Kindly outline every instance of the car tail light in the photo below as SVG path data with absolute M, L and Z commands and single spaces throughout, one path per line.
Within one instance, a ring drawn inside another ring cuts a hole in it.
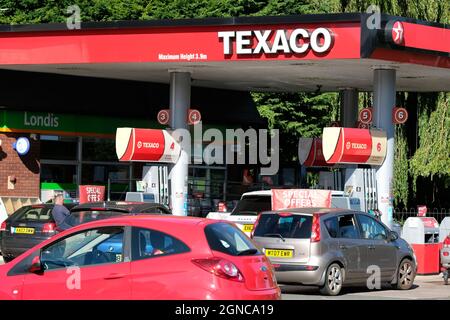
M 255 222 L 252 229 L 250 234 L 250 238 L 253 239 L 255 230 L 256 230 L 257 225 L 258 227 L 259 220 L 261 216 L 261 213 L 259 213 Z
M 450 247 L 450 236 L 447 236 L 444 241 L 443 243 L 444 247 Z
M 445 257 L 449 256 L 449 252 L 445 251 L 443 252 L 443 256 L 447 256 Z
M 320 240 L 320 219 L 318 215 L 314 213 L 312 223 L 311 242 L 319 242 Z
M 43 225 L 42 232 L 45 233 L 52 233 L 56 232 L 56 224 L 54 223 L 47 223 Z
M 0 231 L 6 231 L 6 221 L 5 221 L 1 223 L 0 227 Z
M 219 258 L 208 258 L 206 259 L 193 259 L 192 262 L 196 265 L 205 270 L 219 277 L 234 281 L 243 282 L 244 278 L 239 269 L 230 261 L 225 259 Z

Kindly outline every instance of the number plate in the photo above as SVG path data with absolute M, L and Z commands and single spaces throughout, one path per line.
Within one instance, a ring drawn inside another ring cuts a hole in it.
M 251 232 L 253 229 L 253 224 L 246 224 L 244 225 L 243 226 L 243 231 L 246 232 Z
M 265 252 L 266 256 L 270 257 L 285 258 L 292 258 L 293 256 L 293 250 L 289 250 L 271 249 L 265 249 Z
M 34 228 L 18 227 L 11 227 L 11 233 L 20 234 L 33 234 L 35 233 L 35 229 Z

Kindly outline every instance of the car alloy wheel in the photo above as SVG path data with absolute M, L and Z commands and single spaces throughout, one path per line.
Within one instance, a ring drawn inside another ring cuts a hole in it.
M 325 295 L 330 295 L 334 296 L 339 294 L 342 288 L 343 284 L 344 275 L 343 270 L 338 264 L 334 263 L 328 267 L 327 271 L 325 275 L 325 281 L 324 285 L 320 288 L 320 292 Z
M 328 277 L 328 285 L 331 291 L 334 292 L 339 292 L 342 286 L 342 275 L 341 271 L 339 267 L 333 267 L 329 270 Z
M 399 269 L 398 276 L 398 288 L 401 289 L 406 290 L 410 288 L 412 286 L 415 276 L 414 266 L 410 260 L 404 260 L 401 264 Z

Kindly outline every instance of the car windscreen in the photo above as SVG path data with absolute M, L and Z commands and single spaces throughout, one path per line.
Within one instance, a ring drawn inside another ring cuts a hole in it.
M 257 215 L 261 212 L 271 210 L 271 195 L 266 196 L 256 195 L 254 196 L 246 196 L 241 199 L 238 203 L 234 210 L 232 211 L 231 215 L 237 216 L 244 215 Z
M 94 211 L 77 211 L 71 212 L 71 214 L 64 219 L 64 223 L 72 227 L 78 225 L 92 221 L 100 220 L 123 215 L 126 215 L 130 213 L 119 211 L 98 211 L 92 210 Z
M 242 231 L 228 223 L 214 223 L 205 227 L 205 234 L 209 245 L 212 250 L 217 251 L 234 256 L 245 256 L 262 254 L 259 250 L 248 238 Z
M 312 221 L 312 216 L 308 215 L 286 214 L 281 215 L 275 213 L 271 214 L 262 214 L 254 231 L 254 237 L 277 237 L 284 238 L 307 239 L 311 237 Z
M 51 213 L 53 206 L 27 206 L 23 207 L 13 215 L 12 220 L 16 221 L 31 222 L 47 222 L 53 219 Z

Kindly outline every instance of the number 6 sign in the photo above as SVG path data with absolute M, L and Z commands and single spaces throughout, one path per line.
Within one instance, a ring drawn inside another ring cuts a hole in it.
M 396 124 L 402 124 L 406 122 L 408 118 L 408 113 L 406 109 L 402 107 L 394 107 L 392 111 L 392 115 L 393 123 Z

